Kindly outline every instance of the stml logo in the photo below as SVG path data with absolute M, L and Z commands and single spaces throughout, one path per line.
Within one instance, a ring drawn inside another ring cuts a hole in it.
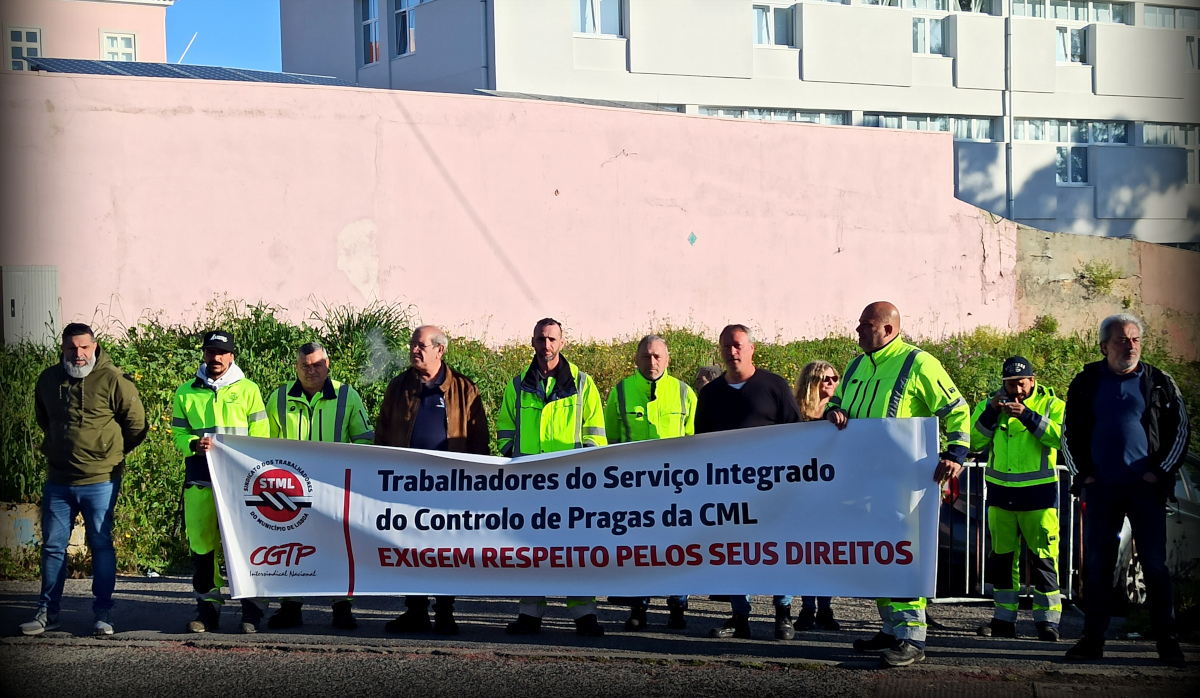
M 286 523 L 295 519 L 302 509 L 312 507 L 312 497 L 306 495 L 304 484 L 296 474 L 287 470 L 276 468 L 260 473 L 254 480 L 251 488 L 244 501 L 246 506 L 256 508 L 262 516 L 276 523 Z

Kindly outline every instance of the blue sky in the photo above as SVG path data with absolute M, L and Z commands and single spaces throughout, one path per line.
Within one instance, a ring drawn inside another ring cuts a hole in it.
M 194 34 L 198 34 L 183 62 L 189 64 L 208 65 L 274 71 L 281 71 L 279 8 L 279 0 L 178 0 L 166 11 L 167 58 L 170 63 L 177 63 Z

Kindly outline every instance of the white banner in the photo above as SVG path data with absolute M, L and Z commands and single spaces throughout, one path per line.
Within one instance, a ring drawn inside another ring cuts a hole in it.
M 938 453 L 937 419 L 854 419 L 841 433 L 827 422 L 775 426 L 510 459 L 381 447 L 222 436 L 209 457 L 231 587 L 234 597 L 438 594 L 452 595 L 653 596 L 680 594 L 796 594 L 901 598 L 934 595 L 940 489 L 933 479 Z

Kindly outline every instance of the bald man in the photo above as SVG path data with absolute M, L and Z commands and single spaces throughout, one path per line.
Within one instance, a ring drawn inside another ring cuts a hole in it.
M 969 447 L 970 407 L 939 362 L 933 356 L 900 339 L 900 312 L 891 302 L 879 301 L 870 304 L 862 311 L 857 328 L 858 343 L 863 352 L 851 361 L 826 409 L 825 418 L 843 430 L 850 419 L 924 417 L 937 416 L 946 428 L 947 448 L 942 454 L 934 476 L 939 483 L 958 476 Z M 889 666 L 906 666 L 925 659 L 926 620 L 925 615 L 926 598 L 910 599 L 878 599 L 877 603 L 883 623 L 882 630 L 869 640 L 856 640 L 853 647 L 860 652 L 880 652 L 882 661 Z

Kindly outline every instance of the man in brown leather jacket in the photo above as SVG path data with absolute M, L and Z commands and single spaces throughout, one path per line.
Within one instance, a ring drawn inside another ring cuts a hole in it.
M 443 330 L 431 325 L 424 325 L 415 330 L 410 341 L 410 367 L 390 382 L 385 394 L 375 432 L 375 444 L 379 445 L 489 455 L 489 432 L 484 407 L 478 390 L 473 382 L 444 363 L 442 359 L 449 343 Z M 436 627 L 431 623 L 428 613 L 429 598 L 424 596 L 409 596 L 405 598 L 406 612 L 384 626 L 388 631 L 400 633 L 434 630 L 443 635 L 457 634 L 458 628 L 453 616 L 454 596 L 438 596 L 434 605 Z

